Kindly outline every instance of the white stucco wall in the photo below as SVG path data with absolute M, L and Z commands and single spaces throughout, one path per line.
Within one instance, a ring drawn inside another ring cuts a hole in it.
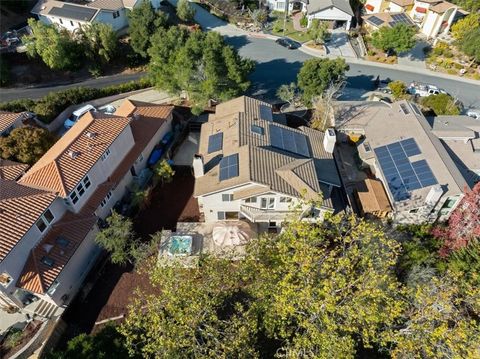
M 318 19 L 328 21 L 347 21 L 346 28 L 348 30 L 350 29 L 352 17 L 346 13 L 335 7 L 333 7 L 308 15 L 308 26 L 310 26 L 312 19 Z
M 54 24 L 60 27 L 72 32 L 78 29 L 83 26 L 88 26 L 89 22 L 74 20 L 69 19 L 61 17 L 46 15 L 39 15 L 39 20 L 46 24 Z
M 390 2 L 389 9 L 390 9 L 389 12 L 404 12 L 404 8 L 392 2 Z
M 114 30 L 117 31 L 128 26 L 127 9 L 123 8 L 118 10 L 119 17 L 113 18 L 114 11 L 100 10 L 96 16 L 91 20 L 94 22 L 98 22 L 107 24 L 111 25 Z

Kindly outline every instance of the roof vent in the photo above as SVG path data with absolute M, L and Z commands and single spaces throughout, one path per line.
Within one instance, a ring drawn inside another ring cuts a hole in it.
M 138 113 L 139 112 L 134 112 L 136 113 L 133 113 L 132 117 L 134 120 L 138 120 L 140 116 Z
M 76 151 L 70 150 L 68 153 L 68 154 L 72 159 L 76 159 L 79 155 L 80 153 Z
M 86 131 L 86 137 L 90 139 L 92 139 L 96 137 L 98 135 L 94 132 L 92 132 L 88 131 L 87 133 Z

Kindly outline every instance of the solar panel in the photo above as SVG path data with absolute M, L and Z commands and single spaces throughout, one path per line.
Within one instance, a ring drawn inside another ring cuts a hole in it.
M 219 165 L 220 167 L 219 176 L 219 180 L 221 181 L 236 177 L 239 175 L 238 156 L 238 154 L 234 154 L 222 158 Z
M 52 7 L 48 13 L 50 15 L 52 15 L 72 19 L 84 21 L 90 21 L 97 12 L 97 9 L 95 9 L 67 4 L 63 4 L 63 7 Z
M 305 135 L 291 130 L 274 125 L 269 125 L 270 137 L 270 141 L 272 146 L 286 151 L 301 155 L 305 157 L 309 157 L 310 153 L 306 137 Z
M 251 130 L 252 132 L 260 135 L 264 135 L 264 128 L 260 126 L 256 125 L 251 125 Z
M 410 112 L 408 108 L 405 104 L 401 103 L 403 104 L 400 104 L 400 106 L 405 115 L 408 115 Z
M 392 21 L 388 23 L 392 26 L 392 27 L 399 23 L 403 23 L 409 25 L 414 25 L 413 21 L 404 13 L 399 13 L 401 14 L 397 14 L 391 15 Z
M 389 188 L 395 200 L 400 201 L 410 198 L 410 192 L 417 189 L 433 185 L 438 183 L 429 166 L 426 160 L 422 160 L 411 163 L 409 157 L 421 154 L 421 151 L 413 138 L 409 138 L 404 140 L 376 148 L 374 150 Z
M 223 132 L 222 132 L 212 135 L 209 136 L 208 149 L 208 153 L 212 153 L 221 150 L 223 147 Z
M 379 18 L 375 16 L 371 16 L 366 20 L 372 23 L 377 26 L 379 26 L 383 24 L 385 22 Z

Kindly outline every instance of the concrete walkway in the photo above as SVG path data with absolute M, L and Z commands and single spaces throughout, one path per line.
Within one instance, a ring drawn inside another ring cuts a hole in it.
M 303 18 L 304 14 L 300 11 L 292 15 L 292 21 L 294 30 L 304 32 L 306 32 L 307 29 L 302 27 L 300 23 L 300 20 Z
M 398 56 L 398 64 L 408 66 L 426 68 L 425 59 L 425 55 L 422 49 L 429 45 L 425 40 L 418 39 L 415 47 L 411 50 L 405 53 Z
M 331 40 L 325 44 L 327 50 L 327 54 L 330 54 L 332 56 L 338 57 L 338 56 L 350 58 L 357 58 L 356 54 L 349 40 L 348 35 L 345 31 L 341 30 L 333 30 L 331 34 Z

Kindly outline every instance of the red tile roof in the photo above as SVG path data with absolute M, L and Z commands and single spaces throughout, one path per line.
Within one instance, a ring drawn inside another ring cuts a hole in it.
M 26 164 L 24 164 L 8 160 L 0 159 L 0 179 L 11 180 L 16 180 L 27 170 L 29 166 Z

